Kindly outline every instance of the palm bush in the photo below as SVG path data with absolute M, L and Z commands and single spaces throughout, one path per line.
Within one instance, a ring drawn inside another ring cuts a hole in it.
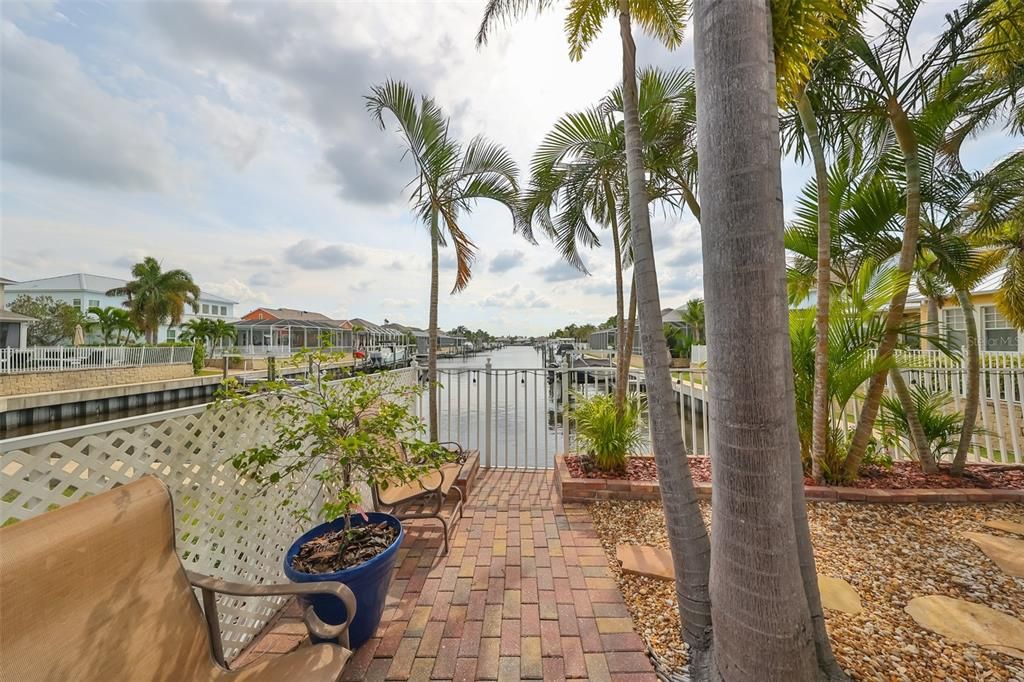
M 616 410 L 614 395 L 602 393 L 591 396 L 576 393 L 572 416 L 576 421 L 577 443 L 592 459 L 595 466 L 602 471 L 624 471 L 627 457 L 637 452 L 643 444 L 643 399 L 638 393 L 628 395 L 621 413 Z
M 910 392 L 931 451 L 936 460 L 940 461 L 947 456 L 951 457 L 956 453 L 964 421 L 963 413 L 952 409 L 953 401 L 952 393 L 945 391 L 932 391 L 922 385 L 914 385 Z M 901 437 L 896 441 L 896 447 L 909 456 L 914 456 L 914 448 L 907 448 L 909 433 L 906 414 L 902 402 L 894 396 L 886 395 L 882 397 L 882 410 L 877 424 L 884 430 L 890 431 Z
M 825 451 L 818 461 L 824 479 L 834 483 L 843 482 L 845 477 L 844 467 L 848 443 L 838 425 L 847 405 L 863 384 L 878 372 L 887 370 L 893 366 L 892 357 L 879 359 L 874 352 L 885 332 L 885 322 L 881 312 L 888 302 L 893 290 L 903 285 L 904 276 L 893 267 L 872 267 L 868 264 L 855 274 L 847 287 L 835 293 L 830 303 L 828 346 L 829 357 L 827 386 L 830 409 Z M 794 310 L 790 316 L 790 339 L 793 364 L 798 432 L 805 471 L 811 471 L 813 416 L 814 374 L 816 344 L 815 309 Z

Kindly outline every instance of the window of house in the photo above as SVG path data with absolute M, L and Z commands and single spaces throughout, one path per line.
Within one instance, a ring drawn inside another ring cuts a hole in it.
M 167 341 L 175 341 L 176 339 L 176 330 L 171 328 L 167 330 Z
M 74 298 L 72 302 L 72 305 L 79 308 L 81 307 L 81 299 L 79 298 Z
M 89 303 L 89 307 L 99 307 L 101 302 L 97 299 L 91 299 L 87 302 Z
M 210 308 L 209 304 L 202 304 L 202 313 L 205 314 L 209 314 L 210 310 L 209 311 Z
M 220 309 L 220 314 L 223 316 L 227 316 L 227 306 L 221 306 Z
M 984 333 L 984 349 L 990 351 L 1018 351 L 1018 332 L 1008 320 L 993 306 L 986 306 L 981 308 Z
M 966 339 L 966 325 L 963 310 L 959 308 L 952 308 L 943 310 L 943 318 L 944 334 L 950 346 L 958 349 L 963 347 Z

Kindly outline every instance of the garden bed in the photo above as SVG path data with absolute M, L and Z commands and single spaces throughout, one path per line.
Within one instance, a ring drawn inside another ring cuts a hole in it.
M 996 519 L 1022 519 L 1024 508 L 1021 504 L 985 505 L 892 506 L 809 503 L 808 514 L 818 573 L 846 580 L 860 596 L 863 611 L 854 615 L 826 609 L 826 623 L 836 658 L 854 680 L 930 682 L 937 680 L 1024 680 L 1024 661 L 969 643 L 957 642 L 924 630 L 904 609 L 913 598 L 936 593 L 985 605 L 1024 620 L 1024 581 L 1005 574 L 962 533 L 975 531 L 994 532 L 983 523 Z M 589 509 L 612 572 L 630 610 L 636 632 L 646 641 L 666 674 L 680 674 L 687 661 L 687 651 L 681 639 L 674 582 L 621 572 L 615 548 L 622 543 L 668 547 L 663 510 L 657 502 L 613 502 L 594 503 Z M 710 503 L 700 502 L 706 524 L 711 520 Z
M 804 485 L 807 499 L 901 503 L 924 502 L 1024 502 L 1024 466 L 1013 467 L 978 464 L 969 464 L 963 477 L 953 477 L 946 473 L 928 475 L 922 474 L 915 462 L 896 462 L 891 468 L 867 467 L 861 478 L 846 486 L 824 486 Z M 654 500 L 660 497 L 656 468 L 652 457 L 630 457 L 625 473 L 615 474 L 586 470 L 579 455 L 556 458 L 556 481 L 564 502 L 585 502 L 603 499 Z M 711 497 L 711 466 L 708 457 L 688 457 L 697 495 L 706 499 Z

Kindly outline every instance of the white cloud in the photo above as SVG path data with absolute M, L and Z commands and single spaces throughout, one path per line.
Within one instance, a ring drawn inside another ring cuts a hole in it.
M 77 58 L 66 50 L 52 43 L 29 36 L 11 22 L 3 21 L 0 63 L 4 91 L 0 108 L 3 143 L 0 151 L 5 162 L 21 166 L 39 174 L 108 189 L 167 191 L 182 183 L 183 174 L 173 149 L 166 137 L 164 118 L 159 112 L 148 110 L 144 104 L 113 96 L 101 89 L 83 70 Z
M 257 121 L 237 111 L 212 102 L 204 96 L 198 96 L 195 101 L 195 111 L 199 124 L 206 134 L 209 142 L 219 149 L 227 161 L 238 171 L 243 170 L 263 149 L 267 141 L 268 129 Z

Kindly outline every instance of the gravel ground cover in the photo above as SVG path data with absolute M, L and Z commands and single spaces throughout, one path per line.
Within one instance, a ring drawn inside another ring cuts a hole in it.
M 1024 520 L 1024 505 L 860 505 L 848 503 L 809 503 L 808 511 L 819 573 L 845 579 L 859 592 L 864 610 L 855 616 L 826 610 L 827 623 L 836 657 L 854 679 L 891 681 L 1002 680 L 1024 682 L 1024 661 L 971 644 L 956 642 L 924 630 L 903 610 L 915 596 L 939 594 L 983 604 L 1024 620 L 1024 580 L 1005 575 L 972 543 L 960 535 L 967 530 L 1004 535 L 981 524 L 994 519 Z M 667 547 L 662 509 L 658 502 L 598 502 L 589 507 L 611 568 L 634 619 L 635 627 L 674 679 L 685 679 L 686 650 L 681 640 L 673 583 L 621 573 L 615 554 L 616 544 L 627 543 Z M 710 522 L 710 504 L 701 502 L 706 523 Z
M 977 488 L 1024 489 L 1024 466 L 968 465 L 962 477 L 954 477 L 942 471 L 936 474 L 923 474 L 917 462 L 896 462 L 890 467 L 868 466 L 863 469 L 858 479 L 845 485 L 849 487 L 898 490 L 916 488 L 930 489 Z M 567 456 L 566 463 L 572 476 L 578 478 L 624 479 L 636 481 L 657 481 L 657 469 L 653 457 L 628 457 L 625 472 L 604 472 L 591 467 L 579 456 Z M 706 457 L 688 457 L 694 482 L 707 482 L 711 480 L 710 460 Z M 807 478 L 806 485 L 813 485 L 813 480 Z

